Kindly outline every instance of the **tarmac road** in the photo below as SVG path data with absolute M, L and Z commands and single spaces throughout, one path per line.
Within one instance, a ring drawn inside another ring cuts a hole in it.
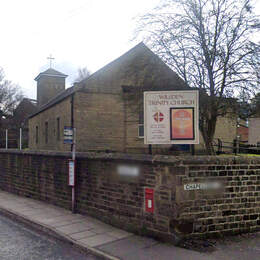
M 23 225 L 15 222 L 1 215 L 0 216 L 0 260 L 35 260 L 33 259 L 41 260 L 81 260 L 85 259 L 90 260 L 96 260 L 101 259 L 95 256 L 83 253 L 69 245 L 60 241 L 35 232 L 31 230 Z

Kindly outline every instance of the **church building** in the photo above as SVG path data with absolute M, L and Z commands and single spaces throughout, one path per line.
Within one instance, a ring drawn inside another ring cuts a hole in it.
M 37 112 L 31 115 L 29 119 L 29 148 L 35 150 L 51 150 L 70 151 L 72 147 L 68 144 L 64 144 L 63 137 L 63 132 L 64 126 L 71 126 L 76 128 L 76 146 L 77 151 L 103 151 L 148 153 L 148 145 L 144 145 L 143 132 L 143 110 L 142 95 L 143 91 L 152 90 L 185 90 L 189 89 L 181 78 L 174 72 L 156 55 L 144 44 L 140 43 L 117 59 L 113 61 L 90 76 L 86 79 L 74 84 L 72 87 L 65 89 L 65 85 L 66 75 L 51 68 L 39 74 L 35 79 L 37 82 L 37 92 L 38 108 Z M 232 120 L 227 125 L 222 137 L 232 141 L 236 137 L 236 124 Z M 170 146 L 153 146 L 153 152 L 157 149 L 169 151 Z M 217 126 L 217 133 L 222 131 Z

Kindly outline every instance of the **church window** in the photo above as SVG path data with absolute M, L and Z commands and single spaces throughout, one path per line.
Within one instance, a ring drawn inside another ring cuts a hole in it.
M 47 145 L 48 141 L 48 122 L 45 122 L 45 142 Z
M 61 140 L 60 139 L 60 119 L 58 116 L 57 121 L 57 141 Z
M 139 117 L 138 132 L 138 137 L 140 138 L 144 138 L 144 113 L 142 108 L 139 112 Z
M 37 145 L 39 140 L 37 139 L 39 138 L 38 133 L 38 126 L 36 126 L 36 137 L 35 135 L 36 138 L 35 140 L 36 142 Z

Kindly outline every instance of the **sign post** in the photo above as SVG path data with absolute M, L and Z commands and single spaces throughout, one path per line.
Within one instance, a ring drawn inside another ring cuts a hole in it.
M 20 136 L 19 140 L 20 144 L 19 145 L 19 149 L 22 150 L 22 128 L 20 128 Z
M 8 149 L 8 129 L 6 129 L 6 149 Z
M 198 125 L 199 115 L 199 92 L 196 90 L 186 90 L 184 91 L 154 91 L 144 92 L 144 142 L 149 145 L 156 144 L 199 144 L 199 129 Z
M 75 169 L 76 153 L 76 128 L 65 126 L 64 129 L 64 143 L 68 144 L 72 144 L 72 159 L 69 160 L 68 167 L 68 185 L 72 187 L 72 213 L 75 213 L 75 183 L 76 173 Z
M 73 168 L 74 174 L 74 182 L 72 188 L 72 213 L 75 213 L 75 176 L 76 178 L 75 173 L 75 169 L 76 153 L 76 128 L 73 128 L 73 141 L 72 158 L 74 166 Z

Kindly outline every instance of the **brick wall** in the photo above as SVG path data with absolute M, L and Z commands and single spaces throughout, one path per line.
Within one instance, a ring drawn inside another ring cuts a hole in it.
M 237 157 L 181 157 L 91 153 L 77 153 L 77 167 L 76 208 L 79 213 L 92 215 L 106 222 L 125 229 L 174 240 L 178 236 L 193 236 L 225 234 L 256 231 L 260 228 L 260 158 L 254 157 L 249 158 Z M 70 209 L 71 188 L 67 186 L 67 161 L 69 153 L 9 151 L 0 150 L 0 188 L 7 191 L 41 200 Z M 154 213 L 145 213 L 144 191 L 145 187 L 154 188 Z M 118 171 L 118 165 L 139 168 L 139 173 L 132 176 L 120 175 Z M 201 188 L 206 184 L 219 184 L 213 188 Z

